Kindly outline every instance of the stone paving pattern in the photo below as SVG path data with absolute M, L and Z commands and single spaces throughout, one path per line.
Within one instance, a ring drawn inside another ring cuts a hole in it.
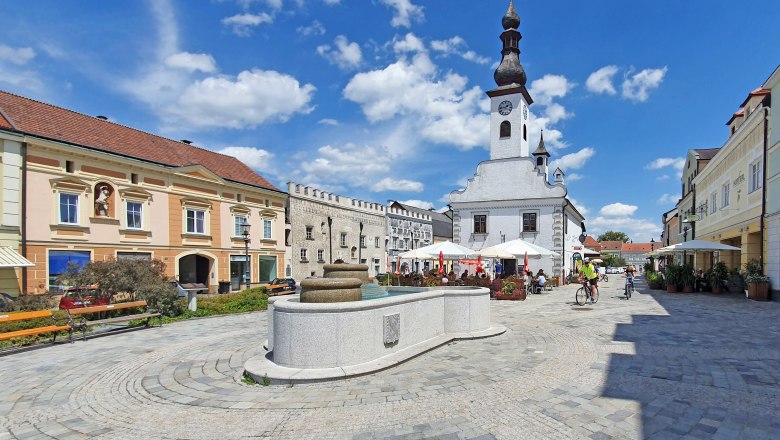
M 609 439 L 613 438 L 692 439 L 780 439 L 780 304 L 751 302 L 740 295 L 672 294 L 643 288 L 627 301 L 619 293 L 623 280 L 617 277 L 601 287 L 600 302 L 584 308 L 573 304 L 575 286 L 568 286 L 518 302 L 492 302 L 493 320 L 510 328 L 506 334 L 487 339 L 453 342 L 383 372 L 336 382 L 289 386 L 250 385 L 242 382 L 243 362 L 259 353 L 266 334 L 266 313 L 259 313 L 186 321 L 157 328 L 122 333 L 0 357 L 0 439 L 156 438 L 223 439 L 251 437 L 290 439 Z

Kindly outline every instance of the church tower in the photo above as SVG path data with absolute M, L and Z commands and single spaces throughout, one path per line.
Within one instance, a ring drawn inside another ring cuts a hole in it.
M 503 32 L 500 37 L 503 43 L 502 56 L 501 62 L 493 75 L 498 88 L 486 92 L 491 101 L 490 160 L 516 157 L 529 157 L 528 126 L 529 106 L 533 101 L 525 86 L 527 78 L 519 59 L 519 42 L 522 37 L 519 31 L 520 19 L 511 0 L 508 9 L 502 20 Z

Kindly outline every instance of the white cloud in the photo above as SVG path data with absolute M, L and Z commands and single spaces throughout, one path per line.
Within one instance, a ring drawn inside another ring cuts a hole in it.
M 328 118 L 324 118 L 320 120 L 319 119 L 318 124 L 323 125 L 332 126 L 336 126 L 340 125 L 339 121 L 335 119 Z
M 24 65 L 34 58 L 36 54 L 33 49 L 29 47 L 15 48 L 0 44 L 0 62 L 8 62 L 19 66 Z
M 435 51 L 442 53 L 444 56 L 453 55 L 459 56 L 466 60 L 481 64 L 488 64 L 491 60 L 486 57 L 478 55 L 476 52 L 467 49 L 468 47 L 464 39 L 460 36 L 456 36 L 446 40 L 435 40 L 431 42 L 431 48 Z
M 417 53 L 409 60 L 404 56 L 384 69 L 358 73 L 350 80 L 343 92 L 345 98 L 360 105 L 367 119 L 373 123 L 390 120 L 397 117 L 403 118 L 418 131 L 424 140 L 438 144 L 449 144 L 465 149 L 487 145 L 489 138 L 489 117 L 485 111 L 486 100 L 481 89 L 477 86 L 466 90 L 467 78 L 451 72 L 441 75 L 426 53 Z
M 412 4 L 412 0 L 379 0 L 384 4 L 395 9 L 394 15 L 391 24 L 394 27 L 402 27 L 410 28 L 412 21 L 421 22 L 424 20 L 424 9 L 420 6 Z
M 323 0 L 326 5 L 335 5 L 340 4 L 341 0 Z
M 637 206 L 624 204 L 617 202 L 619 203 L 615 203 L 603 206 L 600 210 L 599 214 L 603 216 L 612 217 L 630 217 L 635 213 L 638 208 Z
M 272 160 L 273 154 L 263 149 L 251 147 L 233 146 L 229 146 L 216 152 L 235 157 L 251 168 L 257 170 L 268 170 L 271 158 Z
M 586 89 L 591 92 L 599 94 L 604 93 L 611 95 L 615 95 L 617 93 L 613 83 L 613 78 L 620 68 L 614 65 L 609 65 L 599 69 L 591 74 L 586 81 Z
M 265 1 L 269 8 L 273 9 L 274 10 L 280 10 L 283 6 L 283 0 L 265 0 Z M 244 1 L 250 1 L 248 0 L 241 0 Z
M 217 70 L 216 62 L 212 56 L 208 54 L 198 54 L 186 52 L 180 52 L 169 56 L 165 60 L 165 65 L 169 67 L 182 69 L 189 72 L 193 72 L 198 71 L 206 73 L 210 73 Z
M 662 194 L 656 202 L 660 205 L 667 205 L 676 203 L 679 199 L 679 195 L 667 194 Z
M 424 188 L 423 183 L 404 179 L 398 179 L 386 177 L 372 185 L 371 191 L 375 192 L 390 191 L 413 192 L 422 192 Z
M 347 186 L 360 187 L 367 187 L 374 184 L 378 176 L 386 175 L 389 171 L 389 164 L 392 158 L 386 148 L 352 144 L 347 144 L 341 147 L 328 145 L 320 147 L 317 151 L 314 160 L 303 161 L 300 166 L 300 170 L 305 174 L 298 180 L 306 184 L 337 189 Z M 380 160 L 380 158 L 387 158 L 387 160 Z
M 627 99 L 639 102 L 645 102 L 649 97 L 648 92 L 659 87 L 668 71 L 668 66 L 661 69 L 645 69 L 625 79 L 622 85 L 622 96 Z
M 657 177 L 656 176 L 656 180 L 660 181 L 664 181 L 669 179 L 670 177 L 669 175 L 663 174 L 665 175 L 661 175 Z
M 569 91 L 575 87 L 575 84 L 569 81 L 564 75 L 545 74 L 543 77 L 533 81 L 529 90 L 530 95 L 534 98 L 534 102 L 545 106 L 552 103 L 553 98 L 563 98 Z
M 297 28 L 297 32 L 305 36 L 310 36 L 323 35 L 326 33 L 326 29 L 320 21 L 314 20 L 310 25 L 306 26 L 301 26 Z
M 251 35 L 253 28 L 265 23 L 273 23 L 273 17 L 266 13 L 255 14 L 243 13 L 222 19 L 222 24 L 231 27 L 233 33 L 239 36 L 244 37 Z
M 668 167 L 672 167 L 677 170 L 681 170 L 685 167 L 686 159 L 682 157 L 678 157 L 676 158 L 660 158 L 656 159 L 650 163 L 645 167 L 648 169 L 662 169 Z
M 415 52 L 425 52 L 425 48 L 424 44 L 421 39 L 420 39 L 410 32 L 406 34 L 404 38 L 399 40 L 397 36 L 393 38 L 393 48 L 396 53 Z
M 572 198 L 569 198 L 570 203 L 584 216 L 586 216 L 589 211 L 589 209 L 584 205 L 580 203 L 576 200 Z
M 322 45 L 317 47 L 317 53 L 325 58 L 332 64 L 336 65 L 340 68 L 345 70 L 358 68 L 362 60 L 362 52 L 359 45 L 354 42 L 349 42 L 345 36 L 339 35 L 334 39 L 335 48 L 328 45 Z
M 585 177 L 581 175 L 576 173 L 573 173 L 566 176 L 565 177 L 566 182 L 571 182 L 581 180 Z
M 649 242 L 651 238 L 658 238 L 662 230 L 661 226 L 654 222 L 646 219 L 638 219 L 630 217 L 609 217 L 599 216 L 586 222 L 586 226 L 590 229 L 590 234 L 596 236 L 608 230 L 613 230 L 625 232 L 635 242 Z
M 556 167 L 560 167 L 564 171 L 572 169 L 581 169 L 587 162 L 591 158 L 595 155 L 595 148 L 587 147 L 576 152 L 565 155 L 555 160 L 550 163 L 550 168 L 554 170 Z
M 176 120 L 198 127 L 250 128 L 269 121 L 286 121 L 295 113 L 307 114 L 314 109 L 309 105 L 316 87 L 310 84 L 301 85 L 294 77 L 277 72 L 255 69 L 239 73 L 236 77 L 224 75 L 210 77 L 189 85 L 173 105 L 167 107 L 166 114 Z
M 571 113 L 567 112 L 565 108 L 561 105 L 557 103 L 551 103 L 545 107 L 545 116 L 552 125 L 562 120 L 567 119 L 573 116 Z
M 407 205 L 427 210 L 435 208 L 434 207 L 433 203 L 426 201 L 414 199 L 411 200 L 401 201 L 399 202 L 402 204 Z

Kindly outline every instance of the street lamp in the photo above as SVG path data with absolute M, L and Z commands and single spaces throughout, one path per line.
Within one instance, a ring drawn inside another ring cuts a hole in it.
M 329 234 L 328 233 L 329 241 L 329 263 L 331 264 L 333 263 L 332 254 L 332 224 L 333 220 L 332 217 L 328 216 L 327 218 Z
M 248 247 L 250 240 L 249 236 L 250 232 L 250 225 L 245 218 L 241 226 L 241 233 L 243 237 L 245 245 L 245 274 L 246 290 L 250 289 L 250 269 L 251 267 L 249 258 Z
M 361 264 L 362 255 L 363 237 L 363 230 L 364 226 L 363 222 L 359 222 L 359 233 L 358 254 L 358 264 Z

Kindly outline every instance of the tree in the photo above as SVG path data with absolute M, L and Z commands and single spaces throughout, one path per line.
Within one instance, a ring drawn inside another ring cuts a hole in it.
M 621 241 L 625 243 L 631 239 L 624 232 L 614 231 L 608 231 L 598 236 L 598 242 L 607 241 Z
M 623 267 L 627 265 L 625 259 L 621 257 L 619 257 L 615 255 L 609 255 L 603 258 L 604 265 L 608 266 L 609 267 Z

